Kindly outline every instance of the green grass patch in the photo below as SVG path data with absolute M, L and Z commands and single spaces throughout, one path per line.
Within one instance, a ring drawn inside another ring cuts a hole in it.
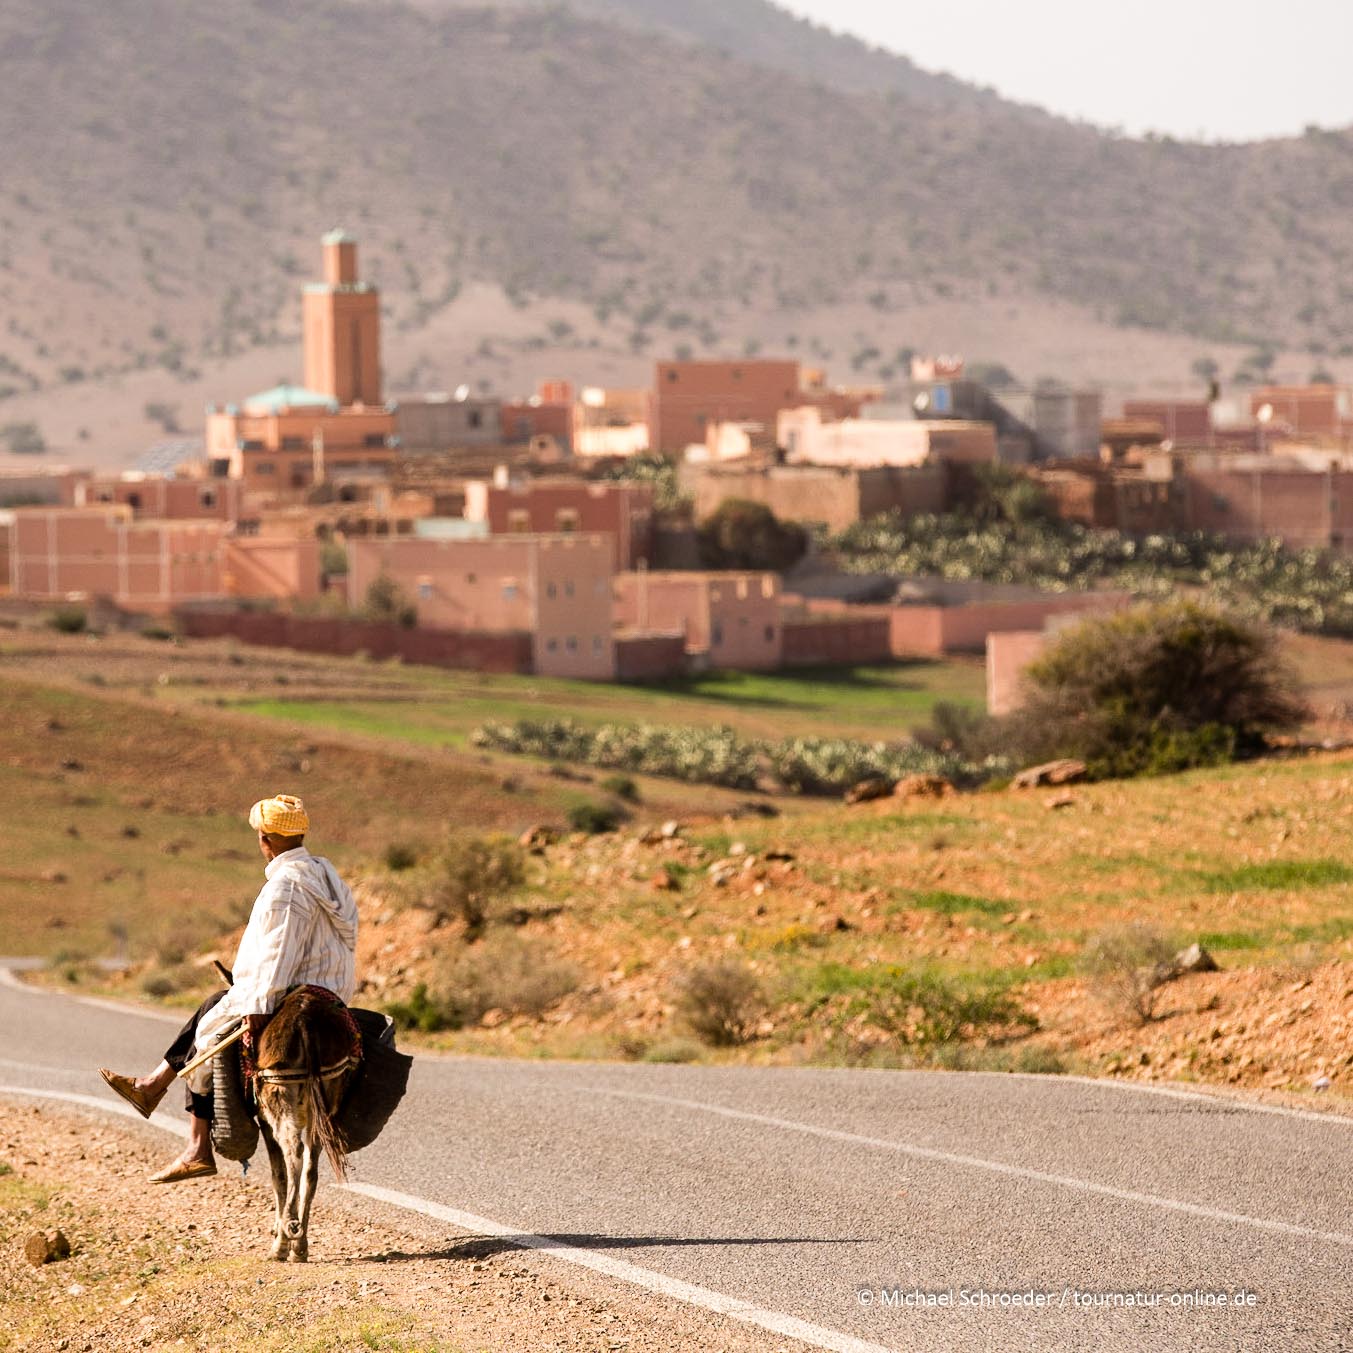
M 1278 860 L 1239 866 L 1229 870 L 1196 874 L 1197 885 L 1206 891 L 1219 893 L 1261 890 L 1294 891 L 1342 885 L 1353 882 L 1353 867 L 1332 859 L 1313 860 Z
M 1208 931 L 1198 935 L 1197 940 L 1202 947 L 1210 951 L 1243 951 L 1258 950 L 1265 947 L 1266 941 L 1262 936 L 1252 932 L 1232 931 Z
M 939 890 L 899 892 L 889 910 L 917 909 L 934 911 L 950 916 L 973 912 L 989 916 L 998 916 L 1013 910 L 1018 910 L 1018 905 L 996 901 L 968 894 Z

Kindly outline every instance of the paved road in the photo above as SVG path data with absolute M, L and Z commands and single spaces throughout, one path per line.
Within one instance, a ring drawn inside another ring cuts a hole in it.
M 1353 1212 L 1349 1173 L 1353 1120 L 1244 1108 L 1232 1102 L 1059 1078 L 824 1070 L 618 1066 L 424 1058 L 417 1060 L 408 1099 L 379 1143 L 356 1158 L 359 1186 L 377 1196 L 409 1195 L 451 1226 L 523 1236 L 531 1244 L 671 1294 L 729 1310 L 773 1330 L 847 1353 L 870 1350 L 1073 1349 L 1118 1350 L 1353 1349 Z M 170 1027 L 152 1017 L 0 984 L 0 1085 L 107 1097 L 92 1068 L 103 1063 L 129 1069 L 153 1063 Z M 1144 1293 L 1155 1304 L 1079 1307 L 1077 1293 Z M 1253 1293 L 1252 1306 L 1185 1306 L 1194 1293 Z M 949 1295 L 953 1306 L 908 1306 L 915 1293 Z M 1044 1306 L 1010 1306 L 1008 1294 L 1048 1294 Z M 1000 1305 L 971 1305 L 980 1291 Z

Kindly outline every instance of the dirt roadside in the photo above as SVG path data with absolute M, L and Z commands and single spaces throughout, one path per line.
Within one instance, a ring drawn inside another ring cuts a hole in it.
M 648 1293 L 638 1292 L 542 1255 L 451 1230 L 444 1225 L 321 1186 L 312 1220 L 310 1264 L 281 1266 L 264 1258 L 272 1201 L 262 1168 L 241 1179 L 238 1166 L 227 1164 L 216 1178 L 173 1187 L 150 1187 L 143 1178 L 172 1155 L 178 1143 L 151 1128 L 63 1105 L 0 1098 L 0 1349 L 113 1353 L 141 1349 L 329 1353 L 375 1349 L 411 1353 L 518 1353 L 666 1353 L 670 1350 L 725 1350 L 729 1353 L 800 1353 L 803 1345 Z M 60 1228 L 72 1244 L 71 1258 L 34 1269 L 24 1258 L 24 1241 L 33 1231 Z

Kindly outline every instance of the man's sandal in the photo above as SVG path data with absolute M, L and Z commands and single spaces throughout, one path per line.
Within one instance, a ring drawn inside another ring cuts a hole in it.
M 217 1175 L 217 1166 L 213 1163 L 198 1161 L 187 1162 L 179 1160 L 162 1170 L 147 1177 L 149 1183 L 166 1184 L 180 1182 L 195 1178 Z
M 138 1088 L 133 1079 L 114 1072 L 106 1068 L 99 1068 L 100 1075 L 111 1088 L 138 1111 L 142 1117 L 148 1119 L 163 1098 L 167 1090 L 147 1091 Z

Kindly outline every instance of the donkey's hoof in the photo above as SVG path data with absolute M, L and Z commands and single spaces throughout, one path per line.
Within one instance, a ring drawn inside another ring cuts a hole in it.
M 284 1262 L 288 1260 L 291 1247 L 290 1242 L 284 1239 L 279 1239 L 272 1244 L 269 1250 L 269 1258 L 274 1261 Z
M 294 1263 L 304 1263 L 308 1261 L 308 1246 L 304 1241 L 293 1242 L 287 1258 L 287 1262 Z

